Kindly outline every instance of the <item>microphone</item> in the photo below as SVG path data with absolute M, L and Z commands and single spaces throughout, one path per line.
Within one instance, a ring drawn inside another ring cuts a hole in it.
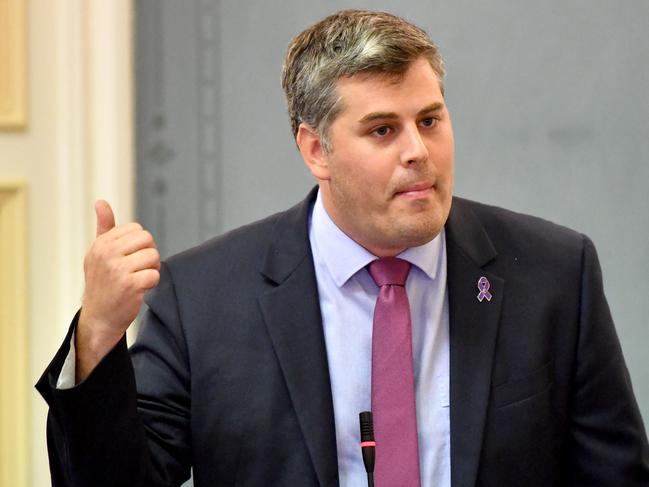
M 375 450 L 376 444 L 374 436 L 372 413 L 368 411 L 360 412 L 359 415 L 361 441 L 360 443 L 364 465 L 367 473 L 368 483 L 368 487 L 374 487 L 374 479 L 373 477 L 375 461 Z

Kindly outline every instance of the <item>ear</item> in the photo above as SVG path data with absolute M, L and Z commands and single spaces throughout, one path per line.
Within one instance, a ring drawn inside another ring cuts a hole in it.
M 301 122 L 296 137 L 296 141 L 301 154 L 306 165 L 314 177 L 320 181 L 330 179 L 328 161 L 327 156 L 322 145 L 321 138 L 314 129 Z

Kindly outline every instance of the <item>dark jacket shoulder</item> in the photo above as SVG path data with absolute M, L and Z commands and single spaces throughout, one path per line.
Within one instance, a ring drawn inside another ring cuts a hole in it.
M 591 244 L 588 237 L 572 229 L 541 218 L 457 197 L 454 197 L 449 222 L 452 228 L 450 233 L 461 234 L 463 237 L 480 227 L 488 237 L 496 253 L 502 256 L 508 255 L 517 258 L 521 257 L 546 260 L 548 264 L 576 260 L 580 263 L 585 243 Z
M 206 294 L 217 288 L 225 295 L 241 287 L 246 287 L 248 295 L 264 290 L 271 281 L 280 282 L 282 277 L 289 274 L 295 266 L 311 253 L 308 238 L 308 218 L 310 209 L 317 193 L 314 188 L 305 199 L 288 210 L 274 214 L 255 222 L 242 226 L 210 239 L 201 244 L 168 258 L 162 265 L 161 280 L 158 289 L 172 292 L 182 299 L 183 295 L 193 302 L 201 299 L 214 300 Z M 158 294 L 165 294 L 156 289 L 147 297 L 149 302 Z

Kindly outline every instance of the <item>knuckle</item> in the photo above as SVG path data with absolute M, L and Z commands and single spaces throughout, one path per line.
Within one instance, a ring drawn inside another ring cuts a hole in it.
M 146 230 L 142 230 L 142 238 L 145 245 L 149 246 L 154 244 L 154 240 L 153 236 L 150 232 Z
M 150 281 L 151 287 L 152 287 L 158 284 L 160 280 L 160 273 L 156 270 L 152 270 L 150 274 Z
M 157 285 L 160 281 L 160 275 L 159 271 L 155 270 L 152 272 L 151 281 L 151 287 L 153 287 Z

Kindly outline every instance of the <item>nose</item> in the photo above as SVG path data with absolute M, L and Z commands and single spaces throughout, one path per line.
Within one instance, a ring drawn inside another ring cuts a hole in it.
M 402 140 L 401 161 L 403 165 L 410 165 L 414 163 L 419 163 L 427 160 L 428 156 L 428 151 L 418 127 L 416 125 L 402 131 Z

